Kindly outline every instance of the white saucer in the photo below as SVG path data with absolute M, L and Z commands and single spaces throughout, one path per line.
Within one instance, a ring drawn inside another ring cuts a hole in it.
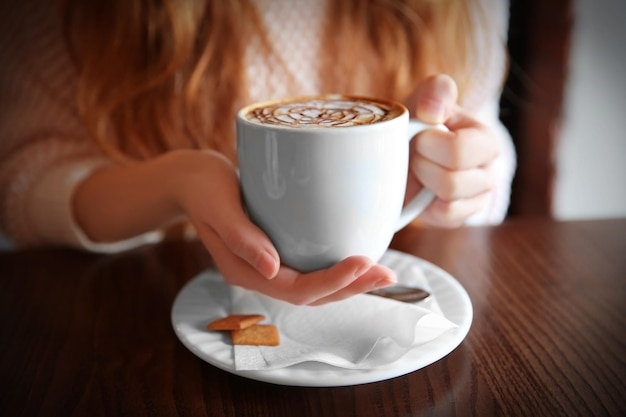
M 470 329 L 473 313 L 471 301 L 464 288 L 449 274 L 437 266 L 414 256 L 389 249 L 381 263 L 395 270 L 401 283 L 401 269 L 417 266 L 422 269 L 430 287 L 429 288 L 444 316 L 458 326 L 432 341 L 409 350 L 402 358 L 385 367 L 363 370 L 344 369 L 321 363 L 313 362 L 302 363 L 284 368 L 270 370 L 240 371 L 235 369 L 232 346 L 229 338 L 220 332 L 210 332 L 205 329 L 210 317 L 223 316 L 230 314 L 230 290 L 217 271 L 211 270 L 204 271 L 185 285 L 175 299 L 171 316 L 173 327 L 178 337 L 187 348 L 200 358 L 212 365 L 231 373 L 255 380 L 285 385 L 302 386 L 346 386 L 380 381 L 413 372 L 431 364 L 447 355 L 461 343 Z

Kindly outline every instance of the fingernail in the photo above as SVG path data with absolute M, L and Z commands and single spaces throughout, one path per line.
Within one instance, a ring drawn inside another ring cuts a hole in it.
M 397 283 L 397 278 L 394 273 L 393 275 L 389 276 L 387 276 L 377 281 L 375 285 L 379 288 L 388 286 L 393 285 Z
M 365 274 L 366 273 L 371 269 L 373 265 L 372 263 L 368 263 L 368 264 L 362 266 L 357 269 L 354 273 L 354 277 L 357 278 Z
M 267 251 L 263 250 L 258 256 L 255 263 L 255 267 L 259 273 L 261 273 L 265 278 L 270 279 L 274 278 L 277 268 L 277 262 L 274 256 L 273 256 Z
M 438 100 L 429 100 L 424 102 L 423 103 L 423 110 L 427 115 L 431 122 L 436 123 L 443 123 L 445 120 L 445 108 L 442 102 Z

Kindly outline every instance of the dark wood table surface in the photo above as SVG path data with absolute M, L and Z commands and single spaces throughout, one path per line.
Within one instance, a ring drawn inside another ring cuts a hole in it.
M 626 219 L 571 222 L 557 222 L 546 219 L 511 220 L 500 226 L 451 230 L 406 230 L 396 237 L 393 246 L 437 264 L 455 276 L 468 291 L 474 307 L 474 320 L 467 338 L 452 353 L 428 367 L 397 378 L 363 385 L 331 388 L 310 388 L 283 386 L 250 380 L 218 369 L 197 358 L 179 342 L 169 321 L 173 299 L 185 282 L 212 263 L 204 250 L 195 242 L 168 242 L 115 255 L 95 255 L 67 249 L 40 249 L 0 254 L 0 416 L 377 416 L 626 416 Z

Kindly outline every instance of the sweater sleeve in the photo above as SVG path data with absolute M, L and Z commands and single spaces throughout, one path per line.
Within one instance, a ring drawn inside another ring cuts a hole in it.
M 477 25 L 475 35 L 482 53 L 479 59 L 481 63 L 473 77 L 476 81 L 473 87 L 464 98 L 461 105 L 470 112 L 481 122 L 491 129 L 492 133 L 496 136 L 500 146 L 500 153 L 494 164 L 496 183 L 494 189 L 491 193 L 487 205 L 479 212 L 470 217 L 465 223 L 469 225 L 494 224 L 502 222 L 506 216 L 510 201 L 511 186 L 516 168 L 516 153 L 510 133 L 499 119 L 499 102 L 502 90 L 502 84 L 507 67 L 507 59 L 506 46 L 509 16 L 509 1 L 497 0 L 480 0 L 486 15 L 482 16 L 485 24 L 491 25 L 490 30 L 484 31 L 482 24 Z
M 98 244 L 89 240 L 74 221 L 72 206 L 72 198 L 76 186 L 93 171 L 111 163 L 89 139 L 76 107 L 75 96 L 76 90 L 74 69 L 63 43 L 60 25 L 53 2 L 45 0 L 35 0 L 26 2 L 11 1 L 0 4 L 0 121 L 0 228 L 17 247 L 35 246 L 48 244 L 65 245 L 100 252 L 114 252 L 160 239 L 160 232 L 149 233 L 126 241 Z

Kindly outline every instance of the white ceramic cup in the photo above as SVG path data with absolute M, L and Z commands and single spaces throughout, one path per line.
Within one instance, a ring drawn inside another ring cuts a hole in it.
M 331 95 L 315 97 L 320 100 L 366 100 L 391 109 L 390 119 L 369 124 L 346 127 L 309 127 L 266 124 L 250 119 L 251 111 L 291 100 L 310 100 L 310 97 L 287 99 L 250 105 L 240 110 L 237 115 L 237 139 L 240 181 L 246 208 L 251 218 L 269 237 L 275 246 L 284 264 L 300 271 L 308 272 L 328 267 L 351 255 L 364 255 L 377 262 L 387 249 L 394 234 L 419 215 L 435 196 L 425 188 L 404 207 L 409 158 L 409 141 L 415 134 L 432 127 L 409 119 L 409 112 L 402 104 L 378 99 Z

